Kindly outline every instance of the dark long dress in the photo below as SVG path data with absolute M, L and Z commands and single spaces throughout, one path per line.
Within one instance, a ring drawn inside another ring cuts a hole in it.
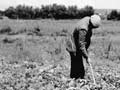
M 69 53 L 71 57 L 71 68 L 70 77 L 73 78 L 78 79 L 79 78 L 84 79 L 85 73 L 84 65 L 83 60 L 83 55 L 79 48 L 79 38 L 81 38 L 79 34 L 80 34 L 79 31 L 80 30 L 76 31 L 75 31 L 73 35 L 74 41 L 76 48 L 76 52 L 69 52 Z M 90 29 L 85 36 L 83 37 L 85 37 L 85 41 L 83 43 L 85 42 L 86 43 L 85 48 L 87 52 L 88 47 L 89 48 L 91 40 L 92 33 Z
M 71 60 L 71 68 L 70 77 L 73 78 L 78 79 L 79 78 L 83 79 L 85 74 L 85 71 L 83 63 L 82 55 L 79 54 L 81 53 L 76 52 L 76 54 L 72 52 L 70 52 Z

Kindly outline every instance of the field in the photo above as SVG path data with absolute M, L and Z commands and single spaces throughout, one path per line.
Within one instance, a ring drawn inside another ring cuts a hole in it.
M 69 37 L 70 33 L 74 30 L 74 27 L 75 23 L 79 20 L 22 20 L 1 20 L 0 23 L 0 90 L 119 90 L 120 88 L 120 32 L 120 22 L 116 21 L 104 21 L 103 20 L 102 25 L 99 29 L 93 30 L 93 34 L 91 46 L 90 45 L 89 51 L 90 57 L 92 61 L 91 61 L 94 71 L 95 78 L 97 83 L 97 85 L 93 85 L 93 79 L 91 75 L 91 72 L 88 65 L 84 62 L 85 63 L 86 71 L 86 75 L 85 79 L 79 79 L 75 81 L 69 77 L 70 69 L 70 58 L 69 54 L 65 49 L 65 40 Z

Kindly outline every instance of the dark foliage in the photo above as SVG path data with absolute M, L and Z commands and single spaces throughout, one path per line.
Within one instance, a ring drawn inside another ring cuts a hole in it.
M 7 8 L 4 12 L 4 15 L 12 19 L 39 19 L 37 18 L 41 19 L 40 18 L 44 19 L 48 18 L 57 19 L 77 19 L 81 18 L 85 16 L 89 16 L 93 14 L 94 13 L 94 9 L 90 6 L 87 6 L 81 9 L 78 9 L 77 6 L 71 6 L 67 7 L 63 5 L 60 5 L 54 4 L 52 5 L 45 5 L 47 6 L 42 5 L 41 8 L 34 8 L 31 6 L 19 5 L 15 7 L 11 7 Z
M 107 20 L 120 20 L 120 12 L 119 12 L 116 10 L 112 10 L 107 16 Z

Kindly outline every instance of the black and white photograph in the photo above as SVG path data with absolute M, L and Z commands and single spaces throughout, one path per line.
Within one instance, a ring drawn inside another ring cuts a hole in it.
M 0 90 L 120 90 L 120 5 L 119 0 L 1 0 L 0 3 Z

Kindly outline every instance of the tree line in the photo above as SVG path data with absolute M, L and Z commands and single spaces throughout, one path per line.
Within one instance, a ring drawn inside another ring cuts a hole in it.
M 114 10 L 112 10 L 107 16 L 107 20 L 120 20 L 120 11 Z
M 34 8 L 31 6 L 21 5 L 15 6 L 17 7 L 12 7 L 12 6 L 8 8 L 2 12 L 3 15 L 9 17 L 7 18 L 16 19 L 44 19 L 48 18 L 55 19 L 79 19 L 85 16 L 89 16 L 93 14 L 94 14 L 94 10 L 93 7 L 89 6 L 85 6 L 84 8 L 78 9 L 77 6 L 70 6 L 66 7 L 65 5 L 60 5 L 54 4 L 52 5 L 42 5 L 41 8 Z

